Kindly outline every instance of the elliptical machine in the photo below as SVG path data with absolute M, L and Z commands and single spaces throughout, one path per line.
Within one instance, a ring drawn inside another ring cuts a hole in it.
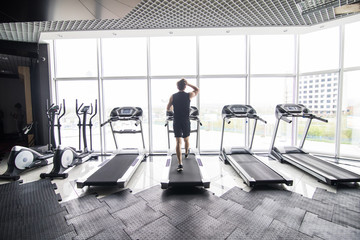
M 54 154 L 54 150 L 56 149 L 55 132 L 55 127 L 59 128 L 58 129 L 58 134 L 59 144 L 61 144 L 61 140 L 60 129 L 61 127 L 60 120 L 64 115 L 66 110 L 65 107 L 65 102 L 63 99 L 63 105 L 59 105 L 51 104 L 51 106 L 47 108 L 46 112 L 48 120 L 49 142 L 47 146 L 47 150 L 43 152 L 34 149 L 21 146 L 14 146 L 11 150 L 8 160 L 8 167 L 4 174 L 0 175 L 0 179 L 7 180 L 13 180 L 15 181 L 20 179 L 20 174 L 25 171 L 30 169 L 39 167 L 47 165 L 53 162 L 52 158 Z M 29 132 L 33 124 L 28 125 L 30 126 L 24 128 L 26 132 Z M 54 123 L 57 116 L 57 124 Z
M 81 164 L 91 159 L 95 159 L 98 157 L 91 154 L 93 153 L 92 146 L 92 119 L 96 116 L 97 112 L 97 100 L 95 100 L 95 108 L 92 104 L 84 106 L 83 102 L 78 108 L 78 100 L 76 100 L 76 114 L 79 120 L 78 124 L 79 132 L 79 151 L 71 147 L 63 147 L 59 145 L 54 154 L 53 163 L 53 168 L 50 173 L 41 173 L 39 178 L 62 178 L 64 179 L 68 177 L 68 172 L 71 168 Z M 90 150 L 87 144 L 86 127 L 89 127 L 90 137 Z M 83 144 L 84 148 L 81 151 L 81 134 L 83 137 Z M 87 123 L 87 117 L 90 116 L 89 123 Z

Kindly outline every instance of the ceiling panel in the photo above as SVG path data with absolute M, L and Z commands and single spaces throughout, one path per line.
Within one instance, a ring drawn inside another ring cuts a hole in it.
M 62 31 L 114 30 L 130 29 L 207 28 L 242 27 L 292 26 L 308 26 L 325 22 L 355 14 L 335 15 L 334 6 L 350 4 L 360 1 L 354 0 L 343 0 L 327 5 L 322 9 L 309 11 L 309 14 L 302 14 L 297 5 L 302 0 L 232 0 L 226 1 L 204 0 L 91 0 L 38 0 L 33 3 L 46 2 L 45 7 L 47 19 L 46 21 L 11 22 L 0 23 L 0 40 L 32 42 L 38 42 L 41 32 Z M 14 0 L 18 2 L 23 0 Z

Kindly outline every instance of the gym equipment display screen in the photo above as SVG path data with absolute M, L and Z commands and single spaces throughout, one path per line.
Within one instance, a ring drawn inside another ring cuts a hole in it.
M 240 107 L 236 107 L 232 108 L 232 111 L 235 113 L 245 113 L 246 112 L 246 108 Z
M 121 109 L 121 114 L 122 114 L 126 115 L 131 114 L 132 110 L 133 109 Z
M 290 107 L 287 107 L 288 112 L 289 111 L 295 112 L 299 112 L 302 110 L 298 107 L 294 106 Z

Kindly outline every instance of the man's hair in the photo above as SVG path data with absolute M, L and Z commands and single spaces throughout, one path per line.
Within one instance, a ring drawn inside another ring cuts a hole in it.
M 185 81 L 185 79 L 182 79 L 178 81 L 177 84 L 177 88 L 181 91 L 183 91 L 184 90 L 186 86 Z

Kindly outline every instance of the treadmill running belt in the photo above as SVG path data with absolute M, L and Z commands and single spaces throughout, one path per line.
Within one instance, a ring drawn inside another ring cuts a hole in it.
M 281 176 L 269 167 L 263 163 L 261 162 L 255 157 L 249 154 L 233 154 L 229 156 L 232 157 L 249 175 L 257 181 L 273 181 L 280 182 L 284 181 L 283 177 Z
M 324 160 L 319 159 L 313 156 L 308 154 L 296 153 L 292 153 L 290 154 L 285 154 L 284 156 L 288 156 L 296 161 L 301 163 L 306 166 L 306 165 L 320 172 L 326 173 L 326 174 L 334 177 L 337 179 L 351 180 L 352 179 L 358 181 L 360 181 L 360 175 L 357 174 L 352 172 L 333 164 L 329 163 Z
M 86 180 L 87 184 L 88 183 L 107 182 L 116 184 L 116 181 L 121 178 L 128 169 L 129 167 L 138 156 L 138 154 L 119 154 L 115 156 L 103 166 L 99 169 Z
M 186 159 L 185 160 L 184 153 L 182 158 L 183 164 L 183 169 L 185 169 L 181 172 L 177 172 L 178 162 L 176 154 L 172 154 L 172 160 L 169 175 L 169 185 L 171 186 L 175 186 L 179 185 L 184 186 L 202 186 L 203 184 L 202 182 L 200 170 L 198 165 L 196 161 L 196 158 L 194 154 L 189 154 L 188 158 Z

